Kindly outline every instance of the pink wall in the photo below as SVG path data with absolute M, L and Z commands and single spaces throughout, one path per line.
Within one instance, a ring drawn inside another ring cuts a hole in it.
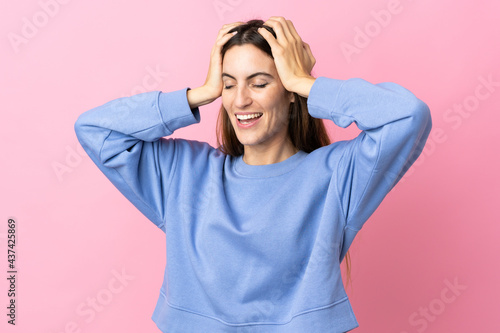
M 161 286 L 165 261 L 164 234 L 136 210 L 100 172 L 80 148 L 72 126 L 80 113 L 115 98 L 139 92 L 145 87 L 166 91 L 201 85 L 205 79 L 211 47 L 223 23 L 280 15 L 292 20 L 304 40 L 310 44 L 317 61 L 314 75 L 345 79 L 359 76 L 373 83 L 388 81 L 400 83 L 430 105 L 434 126 L 423 154 L 368 222 L 351 247 L 353 286 L 347 290 L 360 326 L 355 332 L 413 333 L 418 332 L 499 332 L 500 269 L 496 263 L 500 248 L 498 201 L 500 196 L 498 130 L 500 99 L 499 1 L 485 1 L 475 4 L 470 1 L 393 0 L 319 1 L 216 0 L 192 2 L 170 1 L 106 1 L 32 0 L 5 4 L 0 14 L 1 72 L 0 76 L 2 179 L 0 207 L 0 245 L 2 276 L 7 276 L 7 219 L 12 216 L 17 222 L 16 328 L 6 323 L 8 280 L 0 278 L 0 332 L 159 332 L 150 318 Z M 201 108 L 202 123 L 178 130 L 174 136 L 207 141 L 215 145 L 215 124 L 218 101 Z M 352 138 L 359 132 L 354 125 L 346 130 L 327 123 L 333 140 Z M 104 303 L 97 312 L 88 302 L 98 296 Z M 369 37 L 363 39 L 359 32 L 367 29 Z M 117 284 L 116 275 L 129 276 Z M 390 19 L 379 11 L 390 10 Z M 349 46 L 355 53 L 341 51 Z

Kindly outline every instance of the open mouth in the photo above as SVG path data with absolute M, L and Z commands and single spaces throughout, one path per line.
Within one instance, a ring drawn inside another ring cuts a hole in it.
M 242 116 L 238 115 L 236 117 L 239 123 L 245 125 L 251 124 L 252 123 L 258 120 L 263 114 L 264 113 L 257 113 L 255 114 Z

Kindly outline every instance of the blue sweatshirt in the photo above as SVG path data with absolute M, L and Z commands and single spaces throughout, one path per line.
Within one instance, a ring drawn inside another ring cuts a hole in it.
M 313 84 L 307 102 L 309 114 L 316 118 L 327 119 L 344 128 L 354 122 L 362 132 L 352 140 L 338 141 L 309 153 L 301 151 L 281 162 L 267 165 L 248 165 L 239 157 L 227 156 L 206 142 L 167 137 L 179 128 L 200 122 L 199 108 L 189 108 L 186 88 L 170 92 L 154 91 L 116 99 L 83 113 L 75 123 L 75 130 L 81 144 L 92 160 L 117 189 L 166 235 L 167 260 L 164 277 L 152 318 L 162 332 L 175 333 L 264 333 L 329 333 L 349 331 L 359 326 L 343 286 L 340 265 L 356 234 L 420 154 L 431 130 L 431 116 L 428 106 L 405 88 L 390 82 L 372 84 L 360 78 L 342 80 L 318 77 Z

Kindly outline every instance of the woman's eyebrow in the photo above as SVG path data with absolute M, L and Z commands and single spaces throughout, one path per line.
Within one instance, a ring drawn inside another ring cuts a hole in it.
M 274 77 L 270 74 L 266 72 L 257 72 L 252 74 L 247 77 L 247 80 L 251 79 L 256 76 L 261 75 L 266 76 L 273 79 Z M 227 77 L 237 80 L 234 77 L 226 73 L 222 73 L 222 77 L 228 76 Z

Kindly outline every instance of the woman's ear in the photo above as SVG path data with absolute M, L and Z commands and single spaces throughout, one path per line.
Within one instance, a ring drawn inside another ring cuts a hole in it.
M 289 96 L 289 101 L 292 103 L 296 102 L 295 101 L 295 94 L 292 92 L 288 92 Z

